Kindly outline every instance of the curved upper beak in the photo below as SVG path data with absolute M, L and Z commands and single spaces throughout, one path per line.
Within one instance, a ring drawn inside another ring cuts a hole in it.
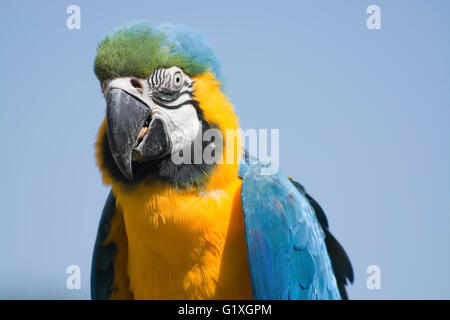
M 138 143 L 140 130 L 141 130 L 151 114 L 151 110 L 147 105 L 121 89 L 114 88 L 109 91 L 107 99 L 107 108 L 106 112 L 107 124 L 107 133 L 110 149 L 113 157 L 118 167 L 125 176 L 129 179 L 133 179 L 132 162 L 132 156 L 133 150 Z

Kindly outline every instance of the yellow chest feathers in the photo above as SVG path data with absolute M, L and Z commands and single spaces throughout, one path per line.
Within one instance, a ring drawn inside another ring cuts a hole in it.
M 135 299 L 248 299 L 252 298 L 240 195 L 241 181 L 236 177 L 225 190 L 214 189 L 188 193 L 158 185 L 142 188 L 130 195 L 119 195 L 116 200 L 123 212 L 124 221 L 128 242 L 128 252 L 127 267 L 130 289 Z

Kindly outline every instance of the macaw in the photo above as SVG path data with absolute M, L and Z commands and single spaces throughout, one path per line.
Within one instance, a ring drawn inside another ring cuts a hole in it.
M 253 158 L 244 151 L 240 139 L 224 140 L 221 148 L 212 144 L 219 156 L 232 155 L 232 161 L 200 162 L 175 162 L 172 155 L 194 150 L 195 138 L 212 128 L 222 132 L 239 129 L 238 119 L 223 89 L 223 80 L 218 60 L 213 49 L 199 32 L 184 26 L 168 24 L 152 27 L 146 22 L 135 22 L 118 28 L 109 34 L 98 45 L 94 68 L 106 102 L 106 116 L 99 130 L 96 145 L 96 158 L 103 182 L 112 187 L 101 216 L 93 255 L 91 275 L 91 293 L 93 299 L 346 299 L 345 285 L 353 280 L 352 266 L 344 250 L 330 232 L 324 211 L 301 185 L 277 170 L 272 174 L 262 174 L 261 169 L 272 165 Z

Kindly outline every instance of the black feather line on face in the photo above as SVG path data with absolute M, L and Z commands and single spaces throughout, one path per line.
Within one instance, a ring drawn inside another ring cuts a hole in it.
M 194 100 L 188 100 L 179 104 L 174 106 L 170 106 L 159 101 L 158 99 L 152 98 L 152 101 L 159 106 L 168 109 L 177 109 L 185 105 L 194 105 Z

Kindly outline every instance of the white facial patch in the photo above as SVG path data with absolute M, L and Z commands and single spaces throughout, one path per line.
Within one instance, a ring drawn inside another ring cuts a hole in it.
M 166 109 L 157 105 L 152 108 L 152 117 L 158 117 L 164 122 L 167 133 L 171 142 L 171 153 L 177 153 L 187 147 L 193 142 L 197 135 L 201 130 L 201 125 L 198 119 L 196 110 L 192 105 L 187 104 L 177 109 Z

